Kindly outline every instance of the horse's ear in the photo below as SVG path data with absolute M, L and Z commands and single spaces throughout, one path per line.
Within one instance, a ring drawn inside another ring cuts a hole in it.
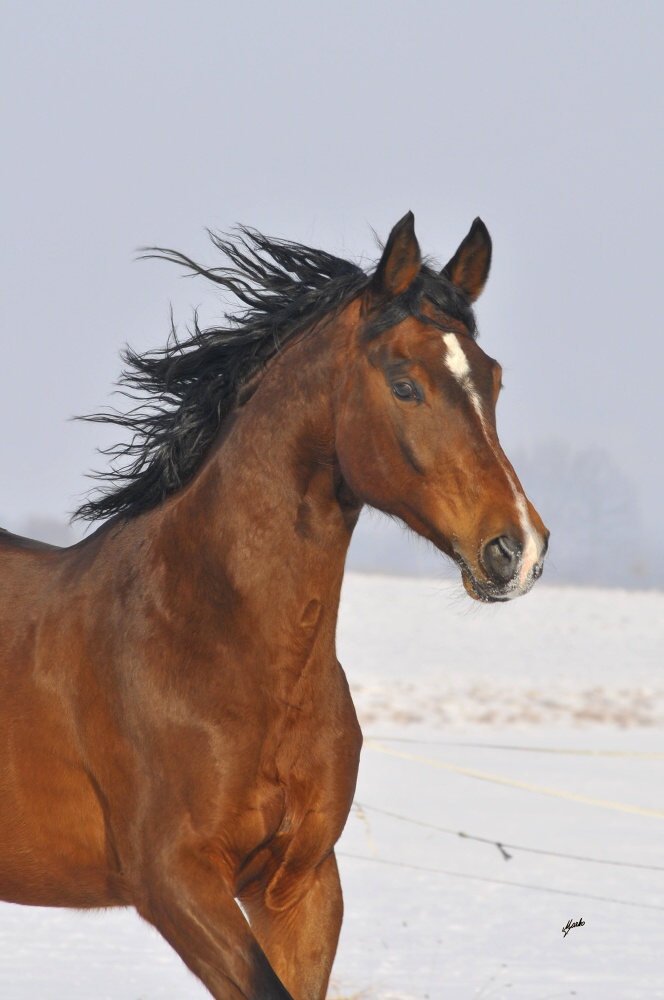
M 452 258 L 440 273 L 466 294 L 471 302 L 475 301 L 482 292 L 490 270 L 492 251 L 492 242 L 488 231 L 482 220 L 478 217 L 474 221 L 468 233 Z
M 393 228 L 385 246 L 383 253 L 369 287 L 370 295 L 381 298 L 391 298 L 406 290 L 415 279 L 421 267 L 421 253 L 414 229 L 414 214 L 409 211 Z

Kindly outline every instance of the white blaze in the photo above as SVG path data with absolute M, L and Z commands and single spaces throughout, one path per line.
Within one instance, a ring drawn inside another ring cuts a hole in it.
M 442 337 L 447 350 L 445 362 L 448 369 L 466 392 L 477 414 L 486 440 L 503 470 L 507 479 L 514 497 L 517 512 L 524 539 L 524 544 L 518 581 L 519 590 L 524 586 L 532 569 L 538 562 L 541 550 L 537 537 L 529 517 L 525 496 L 517 487 L 503 456 L 498 450 L 490 434 L 479 396 L 472 381 L 469 362 L 457 335 L 453 333 L 444 333 Z
M 445 361 L 448 368 L 455 377 L 462 383 L 470 374 L 470 366 L 467 357 L 460 344 L 457 335 L 450 333 L 446 333 L 442 336 L 447 349 L 447 352 Z

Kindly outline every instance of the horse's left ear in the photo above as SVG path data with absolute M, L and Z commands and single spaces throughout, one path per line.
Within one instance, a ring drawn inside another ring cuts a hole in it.
M 370 295 L 382 298 L 390 298 L 406 290 L 418 275 L 421 265 L 421 254 L 414 228 L 414 215 L 410 210 L 393 228 L 387 241 L 381 258 L 369 286 Z
M 449 280 L 466 294 L 471 302 L 475 301 L 482 292 L 490 270 L 492 251 L 492 242 L 488 231 L 482 220 L 478 217 L 474 221 L 467 235 L 448 264 L 442 269 L 441 274 Z

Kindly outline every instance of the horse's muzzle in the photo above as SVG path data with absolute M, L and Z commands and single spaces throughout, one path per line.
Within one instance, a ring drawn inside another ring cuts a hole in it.
M 526 594 L 542 574 L 549 538 L 548 533 L 542 538 L 537 559 L 528 566 L 524 565 L 523 546 L 519 540 L 509 535 L 503 535 L 493 539 L 484 545 L 479 556 L 477 570 L 473 569 L 461 554 L 455 549 L 455 557 L 461 569 L 464 586 L 471 597 L 485 603 L 505 602 Z

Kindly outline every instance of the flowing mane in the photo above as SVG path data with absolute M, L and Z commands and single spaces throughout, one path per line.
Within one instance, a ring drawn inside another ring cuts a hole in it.
M 241 226 L 233 239 L 209 232 L 210 239 L 226 262 L 220 266 L 205 268 L 178 251 L 156 247 L 146 248 L 140 259 L 159 258 L 175 263 L 231 292 L 241 304 L 236 314 L 225 314 L 226 325 L 200 328 L 196 312 L 189 336 L 181 340 L 171 319 L 171 331 L 166 347 L 139 354 L 128 347 L 123 352 L 124 369 L 118 382 L 124 395 L 138 404 L 128 412 L 108 411 L 85 416 L 83 420 L 116 425 L 130 432 L 130 439 L 100 451 L 111 458 L 109 470 L 91 474 L 103 484 L 73 513 L 76 519 L 95 521 L 118 515 L 132 517 L 154 507 L 183 486 L 192 477 L 225 418 L 239 398 L 245 398 L 256 385 L 268 362 L 299 332 L 338 311 L 369 285 L 369 275 L 356 264 L 305 245 L 267 237 L 253 229 Z M 445 277 L 424 264 L 417 283 L 371 319 L 364 333 L 369 339 L 411 314 L 423 318 L 420 309 L 423 296 L 452 317 L 462 320 L 473 336 L 476 322 L 468 299 Z

